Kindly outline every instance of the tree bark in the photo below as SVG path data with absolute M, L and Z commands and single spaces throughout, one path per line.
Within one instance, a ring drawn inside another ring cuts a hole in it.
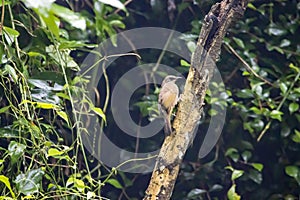
M 193 140 L 195 130 L 201 117 L 202 110 L 204 99 L 210 78 L 211 78 L 214 70 L 214 64 L 218 59 L 220 54 L 222 42 L 228 28 L 234 19 L 242 17 L 247 6 L 249 0 L 223 0 L 222 2 L 214 4 L 209 12 L 206 16 L 202 27 L 199 36 L 196 49 L 191 58 L 191 65 L 184 89 L 173 124 L 174 130 L 172 134 L 166 138 L 159 153 L 153 173 L 145 195 L 144 200 L 165 200 L 170 199 L 180 167 L 180 165 L 187 149 Z

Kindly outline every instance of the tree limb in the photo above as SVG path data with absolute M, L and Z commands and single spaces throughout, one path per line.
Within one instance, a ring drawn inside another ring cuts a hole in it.
M 214 64 L 218 59 L 220 54 L 222 41 L 231 22 L 238 17 L 242 17 L 249 0 L 223 0 L 223 1 L 214 5 L 204 19 L 204 23 L 201 29 L 196 49 L 191 59 L 191 65 L 187 79 L 174 121 L 173 126 L 175 130 L 170 136 L 165 139 L 159 154 L 157 160 L 144 200 L 154 200 L 161 199 L 165 200 L 170 199 L 181 164 L 182 160 L 189 145 L 193 141 L 194 134 L 201 116 L 204 99 L 210 78 L 212 77 L 214 69 Z

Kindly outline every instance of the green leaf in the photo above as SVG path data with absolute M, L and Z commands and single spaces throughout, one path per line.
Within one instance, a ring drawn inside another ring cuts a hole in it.
M 293 102 L 289 104 L 289 111 L 291 114 L 299 110 L 299 104 L 294 102 Z
M 214 184 L 209 190 L 209 192 L 218 192 L 223 190 L 223 186 L 218 184 Z
M 49 109 L 56 109 L 59 107 L 57 105 L 49 103 L 39 102 L 34 102 L 34 103 L 36 106 L 36 108 Z
M 106 117 L 102 109 L 98 107 L 92 107 L 91 109 L 99 116 L 105 121 L 106 121 Z
M 188 41 L 187 44 L 187 46 L 190 52 L 194 52 L 197 46 L 195 42 L 193 41 Z
M 262 171 L 264 166 L 262 165 L 264 164 L 258 163 L 252 163 L 251 165 L 257 170 L 260 172 Z
M 272 110 L 270 114 L 270 116 L 272 119 L 276 119 L 280 121 L 282 121 L 282 117 L 281 117 L 283 114 L 283 112 L 276 110 Z
M 13 198 L 15 198 L 15 194 L 12 189 L 9 181 L 9 178 L 3 175 L 0 175 L 0 181 L 5 184 L 5 186 L 9 189 L 11 194 Z
M 65 119 L 63 120 L 69 124 L 68 118 L 68 114 L 67 116 L 66 112 L 62 111 L 56 111 L 57 114 L 63 119 Z
M 242 176 L 244 173 L 244 171 L 242 170 L 238 170 L 234 169 L 232 173 L 231 180 L 233 181 L 238 178 Z
M 19 32 L 11 28 L 4 26 L 3 27 L 4 32 L 8 34 L 10 38 L 15 38 L 19 36 L 21 34 Z
M 10 106 L 6 106 L 0 109 L 0 114 L 3 113 L 4 113 L 8 110 L 10 110 L 8 109 L 12 106 L 8 105 Z
M 41 17 L 45 23 L 48 28 L 49 31 L 57 38 L 59 38 L 59 28 L 60 20 L 52 14 L 50 13 L 43 14 L 41 13 L 37 10 L 36 11 Z
M 189 67 L 190 65 L 191 64 L 186 61 L 182 59 L 180 61 L 180 65 L 185 67 Z
M 239 158 L 238 150 L 234 148 L 230 148 L 226 151 L 225 156 L 229 156 L 234 162 L 237 162 Z
M 83 181 L 79 179 L 74 179 L 74 185 L 77 189 L 78 191 L 83 192 L 86 187 Z
M 187 196 L 188 198 L 192 198 L 199 197 L 199 195 L 207 193 L 207 191 L 203 189 L 200 189 L 197 188 L 193 189 L 189 192 Z
M 65 153 L 63 152 L 65 151 L 61 151 L 59 150 L 54 148 L 50 148 L 48 151 L 47 155 L 50 156 L 57 158 L 61 157 L 59 156 Z
M 45 60 L 46 60 L 46 56 L 38 52 L 31 51 L 26 54 L 30 57 L 40 57 L 44 59 Z
M 291 64 L 290 62 L 289 67 L 294 70 L 298 73 L 300 71 L 299 67 L 295 66 L 292 62 Z M 300 88 L 299 87 L 299 89 L 300 89 Z
M 284 39 L 283 39 L 280 44 L 280 47 L 285 47 L 290 46 L 291 42 L 290 40 Z
M 286 166 L 285 169 L 286 174 L 292 177 L 297 181 L 299 186 L 300 186 L 300 171 L 299 167 L 291 165 L 290 166 Z
M 250 169 L 249 174 L 249 178 L 255 182 L 255 183 L 260 184 L 261 184 L 262 180 L 263 180 L 262 175 L 259 171 L 253 170 Z
M 299 168 L 296 166 L 286 166 L 285 169 L 286 174 L 287 174 L 292 177 L 296 178 L 297 177 L 299 172 Z
M 120 184 L 118 180 L 114 179 L 110 179 L 105 182 L 108 183 L 112 185 L 116 188 L 118 189 L 122 189 L 123 188 L 121 184 Z
M 300 143 L 300 131 L 299 131 L 295 129 L 294 131 L 294 135 L 292 136 L 292 140 L 297 143 Z
M 41 185 L 40 183 L 44 174 L 44 171 L 40 168 L 38 169 L 33 169 L 28 171 L 24 174 L 19 174 L 16 178 L 14 182 L 16 183 L 16 186 L 19 192 L 24 194 L 25 195 L 31 195 L 31 194 L 39 192 L 40 187 L 41 189 Z
M 253 92 L 249 89 L 243 89 L 239 91 L 238 91 L 236 95 L 241 98 L 253 98 L 254 96 L 253 97 Z
M 51 5 L 51 7 L 50 11 L 54 13 L 57 17 L 58 16 L 63 19 L 67 22 L 72 26 L 79 29 L 84 30 L 86 29 L 86 23 L 85 18 L 80 15 L 81 14 L 76 13 L 71 10 L 67 8 L 54 3 L 54 4 Z
M 260 83 L 258 84 L 256 84 L 252 86 L 252 91 L 256 93 L 258 96 L 262 96 L 262 93 L 263 89 Z
M 260 108 L 256 107 L 254 107 L 254 106 L 249 109 L 250 110 L 254 112 L 254 113 L 258 115 L 262 114 L 262 110 Z
M 258 10 L 257 9 L 252 3 L 248 3 L 247 7 L 254 10 Z
M 241 196 L 236 193 L 236 186 L 234 183 L 228 191 L 227 194 L 228 199 L 231 200 L 240 200 L 241 198 Z
M 17 82 L 18 78 L 16 71 L 11 65 L 6 64 L 5 67 L 5 69 L 12 78 L 14 82 Z
M 208 112 L 208 113 L 210 116 L 214 116 L 218 114 L 218 111 L 214 109 L 210 109 Z
M 32 75 L 29 80 L 30 83 L 42 89 L 54 91 L 61 91 L 64 89 L 63 85 L 65 85 L 65 81 L 62 73 L 53 71 L 43 71 L 45 72 L 40 72 L 37 74 Z M 53 86 L 49 85 L 49 81 L 55 82 Z M 47 88 L 44 88 L 45 87 Z
M 92 199 L 96 199 L 96 194 L 94 192 L 88 191 L 87 194 L 87 200 Z
M 40 8 L 38 9 L 44 8 L 48 9 L 55 0 L 33 0 L 35 1 L 29 0 L 23 0 L 23 1 L 26 6 L 26 7 L 31 8 Z
M 126 27 L 124 23 L 122 21 L 118 20 L 111 20 L 113 21 L 109 21 L 109 23 L 111 26 L 118 27 L 118 28 L 125 29 Z
M 62 91 L 64 89 L 63 86 L 56 83 L 52 86 L 51 87 L 47 81 L 48 80 L 54 80 L 60 81 L 54 78 L 60 78 L 58 74 L 51 72 L 44 72 L 46 73 L 41 72 L 39 77 L 42 78 L 44 78 L 44 80 L 38 79 L 28 79 L 28 82 L 34 86 L 38 88 L 40 88 L 44 90 L 53 91 Z M 47 76 L 49 77 L 44 77 Z
M 279 86 L 282 93 L 285 94 L 288 88 L 286 84 L 284 82 L 280 82 Z
M 271 24 L 270 25 L 270 26 L 268 30 L 267 30 L 270 35 L 279 36 L 285 35 L 287 32 L 287 30 L 283 29 L 285 28 L 280 27 L 277 25 L 273 23 Z
M 252 153 L 249 151 L 244 151 L 241 156 L 242 156 L 243 160 L 246 162 L 248 162 L 251 157 L 252 157 Z
M 81 47 L 85 47 L 94 48 L 98 46 L 94 44 L 87 44 L 81 41 L 75 41 L 71 40 L 73 41 L 65 40 L 61 39 L 61 42 L 59 46 L 59 50 L 68 49 L 75 49 Z
M 280 134 L 282 137 L 286 137 L 290 135 L 291 131 L 291 130 L 286 124 L 281 130 Z
M 122 10 L 126 10 L 124 5 L 118 0 L 96 0 L 98 1 L 111 6 Z
M 11 157 L 11 161 L 13 164 L 17 162 L 17 161 L 21 161 L 19 159 L 24 153 L 25 148 L 26 150 L 26 146 L 23 144 L 21 144 L 15 141 L 11 141 L 8 147 L 8 152 L 10 153 L 8 153 Z
M 240 39 L 235 37 L 233 37 L 233 39 L 236 43 L 237 45 L 243 49 L 245 48 L 244 42 Z

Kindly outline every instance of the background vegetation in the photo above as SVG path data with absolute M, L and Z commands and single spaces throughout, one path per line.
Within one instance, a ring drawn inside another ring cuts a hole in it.
M 108 122 L 104 129 L 116 143 L 120 143 L 129 150 L 134 150 L 137 144 L 135 139 L 127 138 L 117 129 L 103 100 L 95 107 L 85 95 L 84 86 L 88 80 L 78 75 L 79 67 L 85 57 L 98 43 L 122 30 L 147 26 L 154 26 L 170 28 L 182 32 L 188 47 L 192 49 L 200 30 L 203 18 L 215 1 L 175 1 L 177 9 L 173 12 L 168 7 L 167 2 L 160 0 L 123 1 L 124 5 L 117 1 L 89 0 L 80 1 L 64 0 L 54 1 L 6 0 L 1 2 L 1 21 L 0 62 L 0 191 L 1 199 L 19 199 L 23 198 L 44 199 L 109 199 L 141 199 L 147 186 L 151 174 L 130 174 L 107 168 L 99 163 L 85 151 L 76 127 L 76 117 L 71 113 L 75 103 L 87 104 L 92 112 Z M 220 61 L 216 64 L 222 75 L 225 85 L 214 83 L 206 99 L 208 105 L 213 102 L 227 110 L 226 122 L 219 142 L 208 156 L 199 160 L 196 155 L 201 141 L 201 134 L 206 130 L 211 116 L 218 113 L 207 106 L 206 114 L 194 143 L 186 155 L 173 195 L 173 199 L 273 199 L 300 199 L 300 114 L 299 109 L 300 87 L 300 49 L 299 45 L 300 3 L 296 0 L 274 0 L 272 1 L 251 1 L 243 19 L 239 20 L 231 28 L 223 45 Z M 148 123 L 150 108 L 156 103 L 157 91 L 152 85 L 148 90 L 141 88 L 134 96 L 131 110 L 133 118 L 140 124 Z M 116 61 L 114 70 L 107 71 L 109 82 L 112 86 L 122 74 L 138 61 L 126 57 Z M 163 57 L 161 63 L 172 66 L 186 75 L 188 68 L 180 65 L 180 58 L 169 55 Z M 161 52 L 152 50 L 139 51 L 141 62 L 157 62 Z M 141 151 L 159 147 L 163 139 L 163 133 L 150 140 L 143 142 L 139 147 Z M 225 88 L 220 98 L 211 98 L 210 94 Z M 84 97 L 82 102 L 74 102 L 73 94 Z M 106 96 L 105 84 L 99 84 L 99 91 Z

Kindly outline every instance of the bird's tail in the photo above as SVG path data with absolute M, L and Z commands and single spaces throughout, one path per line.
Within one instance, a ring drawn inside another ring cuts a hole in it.
M 168 136 L 172 133 L 172 129 L 170 119 L 170 118 L 167 114 L 167 117 L 166 115 L 164 119 L 165 123 L 164 130 L 166 136 Z
M 171 115 L 166 112 L 168 111 L 163 108 L 162 107 L 160 104 L 158 104 L 158 108 L 164 120 L 164 131 L 166 136 L 169 136 L 172 132 L 171 121 L 170 123 L 171 118 L 170 120 Z

